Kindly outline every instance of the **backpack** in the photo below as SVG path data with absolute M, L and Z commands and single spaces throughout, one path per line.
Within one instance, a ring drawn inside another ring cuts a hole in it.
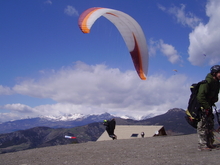
M 192 127 L 197 128 L 197 125 L 201 118 L 201 107 L 198 101 L 197 100 L 197 96 L 200 85 L 203 84 L 207 83 L 207 80 L 203 80 L 199 82 L 191 85 L 190 87 L 191 93 L 188 103 L 188 108 L 187 106 L 186 114 L 185 118 L 186 120 Z

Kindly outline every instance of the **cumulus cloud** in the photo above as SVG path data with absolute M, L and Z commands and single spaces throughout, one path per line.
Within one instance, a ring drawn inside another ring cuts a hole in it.
M 9 87 L 5 87 L 1 85 L 0 86 L 0 95 L 9 95 L 13 94 L 13 92 Z
M 113 68 L 109 68 L 103 64 L 91 66 L 81 62 L 77 62 L 73 67 L 65 67 L 57 71 L 47 72 L 42 72 L 43 74 L 42 78 L 29 80 L 24 81 L 14 86 L 13 89 L 17 94 L 40 98 L 50 98 L 56 101 L 56 104 L 49 105 L 42 105 L 34 107 L 29 107 L 28 105 L 18 104 L 10 104 L 0 107 L 0 109 L 8 110 L 12 113 L 18 114 L 20 113 L 23 118 L 25 112 L 27 116 L 55 115 L 59 115 L 71 113 L 80 113 L 85 114 L 110 112 L 109 113 L 117 115 L 126 115 L 128 114 L 137 118 L 141 116 L 152 114 L 157 115 L 165 112 L 169 109 L 176 107 L 185 109 L 189 93 L 187 81 L 187 77 L 183 75 L 174 75 L 168 78 L 161 75 L 148 76 L 148 80 L 144 81 L 140 80 L 138 76 L 134 70 L 130 71 L 122 72 L 118 69 Z
M 27 105 L 19 104 L 21 103 L 18 103 L 14 104 L 8 104 L 1 106 L 0 105 L 0 110 L 6 110 L 9 112 L 1 112 L 0 115 L 0 124 L 1 122 L 5 122 L 7 121 L 20 119 L 24 118 L 28 118 L 30 116 L 34 116 L 34 117 L 38 116 L 38 112 L 35 112 L 35 109 Z
M 25 113 L 32 112 L 32 108 L 26 105 L 24 105 L 19 103 L 17 104 L 7 104 L 1 107 L 2 109 L 6 109 L 12 111 Z
M 200 66 L 207 62 L 209 65 L 213 65 L 219 63 L 220 61 L 220 49 L 219 45 L 220 41 L 220 23 L 219 19 L 220 15 L 220 1 L 218 0 L 209 0 L 206 6 L 206 14 L 209 18 L 209 20 L 207 24 L 200 23 L 189 35 L 189 39 L 190 43 L 188 50 L 189 56 L 188 60 L 194 65 Z
M 15 112 L 11 112 L 9 113 L 0 113 L 0 123 L 13 120 L 22 119 L 22 115 L 21 114 L 13 113 Z M 24 116 L 25 119 L 27 116 Z
M 149 54 L 152 56 L 154 56 L 158 50 L 165 56 L 169 59 L 167 60 L 173 64 L 176 63 L 181 62 L 181 57 L 178 53 L 174 46 L 164 43 L 164 41 L 160 39 L 159 41 L 155 41 L 151 39 L 150 42 Z
M 64 10 L 64 13 L 68 15 L 69 16 L 78 16 L 79 15 L 77 10 L 72 6 L 68 5 Z
M 192 13 L 191 12 L 187 12 L 185 11 L 186 5 L 182 4 L 181 3 L 181 7 L 173 6 L 169 8 L 167 8 L 163 6 L 160 4 L 158 4 L 158 8 L 161 10 L 166 12 L 172 15 L 173 15 L 177 22 L 185 26 L 187 26 L 191 28 L 193 28 L 197 26 L 201 21 L 201 19 L 196 16 Z
M 180 61 L 180 55 L 179 57 L 178 53 L 172 45 L 166 44 L 162 41 L 164 40 L 160 40 L 160 43 L 161 49 L 160 49 L 162 53 L 166 56 L 171 63 L 175 63 L 179 61 Z

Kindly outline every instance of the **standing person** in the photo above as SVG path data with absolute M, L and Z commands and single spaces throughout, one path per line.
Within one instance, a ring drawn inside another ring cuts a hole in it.
M 219 79 L 220 81 L 220 65 L 215 65 L 211 67 L 210 71 L 207 75 L 205 79 L 208 83 L 201 84 L 197 95 L 197 99 L 201 107 L 201 119 L 198 123 L 197 126 L 197 130 L 199 143 L 198 150 L 202 151 L 205 150 L 210 150 L 215 147 L 213 146 L 214 140 L 214 136 L 213 132 L 214 126 L 214 116 L 212 112 L 212 106 L 215 106 L 215 104 L 218 100 L 218 96 L 220 87 Z
M 114 133 L 116 123 L 115 119 L 110 119 L 112 120 L 104 120 L 103 126 L 104 124 L 106 126 L 106 130 L 109 136 L 110 137 L 114 140 L 118 138 L 117 137 Z
M 141 137 L 144 138 L 145 134 L 144 132 L 141 132 Z

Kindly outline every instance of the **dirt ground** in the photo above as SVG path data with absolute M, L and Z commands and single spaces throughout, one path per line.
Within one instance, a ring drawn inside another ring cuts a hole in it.
M 203 152 L 197 150 L 197 137 L 196 133 L 191 135 L 157 137 L 143 138 L 124 140 L 117 140 L 94 142 L 89 142 L 85 143 L 64 145 L 49 147 L 33 149 L 22 151 L 12 153 L 0 154 L 0 165 L 159 165 L 163 164 L 168 165 L 208 165 L 210 164 L 215 165 L 219 164 L 220 150 L 216 149 L 211 151 L 201 151 Z

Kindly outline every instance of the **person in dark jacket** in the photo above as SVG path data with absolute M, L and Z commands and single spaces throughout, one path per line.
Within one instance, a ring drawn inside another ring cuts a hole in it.
M 141 132 L 141 137 L 144 138 L 145 134 L 144 132 Z
M 213 132 L 214 128 L 214 116 L 212 112 L 212 108 L 218 100 L 218 96 L 220 87 L 219 79 L 220 81 L 220 65 L 216 65 L 210 68 L 211 72 L 207 75 L 205 79 L 208 83 L 201 84 L 197 95 L 197 99 L 201 107 L 201 119 L 198 123 L 197 127 L 197 131 L 199 140 L 198 143 L 199 143 L 198 150 L 210 150 L 214 148 L 213 141 L 214 143 L 214 136 Z
M 110 137 L 114 140 L 118 138 L 117 137 L 114 133 L 116 123 L 115 119 L 110 119 L 112 120 L 104 120 L 103 126 L 104 124 L 106 126 L 106 130 L 109 136 Z

